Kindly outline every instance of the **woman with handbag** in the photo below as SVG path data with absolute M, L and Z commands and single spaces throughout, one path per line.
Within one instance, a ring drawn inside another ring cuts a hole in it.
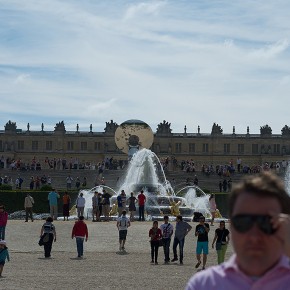
M 43 225 L 41 229 L 40 236 L 40 237 L 42 240 L 44 247 L 44 252 L 45 258 L 49 258 L 51 257 L 51 253 L 52 245 L 53 241 L 56 242 L 56 233 L 55 226 L 51 223 L 53 222 L 53 218 L 52 217 L 48 217 Z
M 149 230 L 149 234 L 151 247 L 151 263 L 154 263 L 154 261 L 156 266 L 159 263 L 157 262 L 158 256 L 158 251 L 160 244 L 162 241 L 162 235 L 161 231 L 158 227 L 158 221 L 155 220 L 153 223 L 153 227 Z
M 230 233 L 228 229 L 226 229 L 225 225 L 225 221 L 220 221 L 220 226 L 215 231 L 215 236 L 212 244 L 212 248 L 214 248 L 214 244 L 216 243 L 216 249 L 217 253 L 218 263 L 219 264 L 223 263 L 225 259 L 225 254 L 227 249 L 227 245 L 228 245 L 230 239 L 229 234 Z

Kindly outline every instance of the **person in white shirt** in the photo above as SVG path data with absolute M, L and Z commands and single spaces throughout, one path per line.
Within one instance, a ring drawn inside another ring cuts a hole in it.
M 84 215 L 84 211 L 85 203 L 86 202 L 84 196 L 83 198 L 83 193 L 80 193 L 80 194 L 76 201 L 77 215 L 79 217 Z
M 121 218 L 120 216 L 117 220 L 117 224 L 116 225 L 119 231 L 119 250 L 121 251 L 125 251 L 125 247 L 124 246 L 126 241 L 127 231 L 127 230 L 130 225 L 130 221 L 128 217 L 126 215 L 126 210 L 123 210 L 122 213 Z
M 28 222 L 28 217 L 30 217 L 32 222 L 34 221 L 33 218 L 32 212 L 32 208 L 34 204 L 34 200 L 32 196 L 31 197 L 29 193 L 28 192 L 26 198 L 25 196 L 24 206 L 26 214 L 26 217 L 25 222 Z

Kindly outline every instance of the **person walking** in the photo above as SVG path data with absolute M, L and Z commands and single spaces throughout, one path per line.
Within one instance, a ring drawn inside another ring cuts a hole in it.
M 215 235 L 214 239 L 212 243 L 212 247 L 213 249 L 215 244 L 216 246 L 216 247 L 218 263 L 219 264 L 223 263 L 225 259 L 225 255 L 227 248 L 227 246 L 230 240 L 230 236 L 229 235 L 230 233 L 228 229 L 226 229 L 225 225 L 225 221 L 220 221 L 220 226 L 215 231 Z
M 170 262 L 170 249 L 171 237 L 173 234 L 173 225 L 169 223 L 169 218 L 168 216 L 164 216 L 164 222 L 160 227 L 161 230 L 163 247 L 165 259 L 164 258 L 164 263 L 167 264 Z
M 83 256 L 84 249 L 83 245 L 84 243 L 84 239 L 87 243 L 88 237 L 88 229 L 86 224 L 84 221 L 84 216 L 80 215 L 78 221 L 76 221 L 73 227 L 71 236 L 72 240 L 75 236 L 76 240 L 77 250 L 78 258 L 82 258 Z
M 28 222 L 28 218 L 30 218 L 32 222 L 34 221 L 33 216 L 33 214 L 32 209 L 34 204 L 34 200 L 32 196 L 31 197 L 29 193 L 27 193 L 27 194 L 24 201 L 24 206 L 26 214 L 25 221 L 26 222 Z
M 196 253 L 197 263 L 195 267 L 196 268 L 198 268 L 200 266 L 201 262 L 201 253 L 203 253 L 203 264 L 202 269 L 204 270 L 206 265 L 208 252 L 208 233 L 210 229 L 208 223 L 205 223 L 205 217 L 203 216 L 202 215 L 199 219 L 199 223 L 196 227 L 195 232 L 195 236 L 199 237 L 198 238 L 197 240 Z
M 158 227 L 158 221 L 156 220 L 154 221 L 153 222 L 153 226 L 149 231 L 150 242 L 151 248 L 151 263 L 155 263 L 156 266 L 158 263 L 158 252 L 160 241 L 161 239 L 162 241 L 162 233 L 160 229 Z
M 8 214 L 5 210 L 5 206 L 4 205 L 0 205 L 0 240 L 5 240 L 5 232 L 8 219 Z
M 43 225 L 41 229 L 40 236 L 41 238 L 43 234 L 48 235 L 48 238 L 46 242 L 44 242 L 44 254 L 45 258 L 50 258 L 51 256 L 52 245 L 53 241 L 56 242 L 56 232 L 55 227 L 52 222 L 53 222 L 53 218 L 52 217 L 48 217 Z
M 179 214 L 176 218 L 176 223 L 174 240 L 173 245 L 173 250 L 174 258 L 170 261 L 173 262 L 178 261 L 177 248 L 178 244 L 179 246 L 179 255 L 180 255 L 179 259 L 181 266 L 183 263 L 183 250 L 185 241 L 185 237 L 189 232 L 192 228 L 188 223 L 183 221 L 183 217 L 180 215 Z
M 83 198 L 83 193 L 81 192 L 78 197 L 76 201 L 77 214 L 78 218 L 79 218 L 79 217 L 84 215 L 84 209 L 86 201 L 84 197 Z
M 55 220 L 57 220 L 58 214 L 58 200 L 60 197 L 59 195 L 54 188 L 53 188 L 51 192 L 48 194 L 48 198 L 50 209 L 50 216 Z
M 8 260 L 6 261 L 10 261 L 10 258 L 7 246 L 6 245 L 6 241 L 4 240 L 0 240 L 0 279 L 2 276 L 2 274 L 6 259 Z
M 125 247 L 124 246 L 126 241 L 127 231 L 128 227 L 130 227 L 130 221 L 128 217 L 126 215 L 126 210 L 123 210 L 122 213 L 121 217 L 118 217 L 116 226 L 117 226 L 119 233 L 119 251 L 125 251 Z
M 146 195 L 145 197 L 144 192 L 145 191 L 141 190 L 139 195 L 137 196 L 138 200 L 139 210 L 139 221 L 145 221 L 144 212 L 146 200 Z
M 64 194 L 62 198 L 63 204 L 63 212 L 64 222 L 66 218 L 68 222 L 69 214 L 70 216 L 69 210 L 70 212 L 70 202 L 71 200 L 69 194 L 68 196 L 68 192 L 64 192 Z

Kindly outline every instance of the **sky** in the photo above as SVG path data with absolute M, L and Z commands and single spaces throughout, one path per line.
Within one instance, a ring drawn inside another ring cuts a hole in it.
M 31 130 L 41 130 L 42 122 L 46 131 L 54 130 L 55 124 L 63 120 L 67 131 L 74 131 L 79 123 L 79 131 L 88 131 L 91 123 L 94 132 L 103 132 L 106 122 L 112 120 L 118 124 L 131 119 L 139 119 L 149 124 L 154 132 L 163 119 L 171 124 L 172 133 L 182 133 L 186 124 L 187 133 L 196 133 L 199 125 L 201 133 L 210 133 L 213 123 L 219 124 L 225 133 L 232 133 L 234 125 L 237 134 L 245 134 L 248 125 L 252 134 L 260 133 L 260 127 L 269 124 L 273 134 L 280 134 L 284 125 L 290 126 L 289 110 L 290 104 L 290 16 L 290 0 L 238 0 L 234 1 L 212 0 L 166 0 L 162 1 L 112 0 L 0 0 L 0 131 L 8 121 L 16 122 L 18 129 L 26 130 L 28 122 Z

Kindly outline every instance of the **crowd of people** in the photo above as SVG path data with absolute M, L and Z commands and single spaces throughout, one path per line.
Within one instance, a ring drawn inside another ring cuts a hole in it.
M 68 159 L 64 157 L 60 158 L 50 157 L 45 157 L 43 160 L 35 156 L 28 162 L 24 161 L 20 158 L 14 159 L 10 157 L 5 158 L 3 155 L 0 158 L 0 168 L 5 168 L 13 170 L 24 171 L 38 171 L 43 169 L 62 170 L 84 169 L 91 170 L 97 170 L 100 174 L 105 170 L 113 170 L 122 169 L 128 161 L 114 159 L 112 156 L 111 158 L 107 157 L 101 161 L 80 161 L 79 158 L 74 158 L 72 157 Z
M 217 266 L 206 268 L 207 258 L 209 251 L 209 240 L 208 233 L 214 224 L 212 219 L 211 224 L 207 223 L 205 217 L 200 215 L 193 234 L 197 238 L 196 247 L 196 269 L 201 268 L 188 282 L 186 289 L 190 290 L 199 289 L 217 289 L 218 285 L 222 285 L 222 289 L 288 289 L 290 280 L 290 196 L 286 191 L 283 183 L 277 176 L 270 172 L 263 172 L 258 175 L 250 175 L 234 187 L 229 197 L 229 208 L 230 228 L 227 230 L 225 221 L 221 220 L 210 245 L 217 251 Z M 163 217 L 164 222 L 158 227 L 158 221 L 154 220 L 152 226 L 149 230 L 151 263 L 158 265 L 158 256 L 159 248 L 163 248 L 164 264 L 179 262 L 182 266 L 184 259 L 184 246 L 186 237 L 193 227 L 178 214 L 175 225 L 170 223 L 168 215 Z M 126 205 L 124 201 L 124 191 L 119 194 L 116 228 L 119 232 L 118 243 L 120 252 L 124 252 L 126 239 L 132 221 L 127 215 Z M 44 254 L 46 258 L 50 258 L 53 243 L 56 239 L 56 229 L 53 222 L 57 217 L 53 211 L 41 228 L 39 244 L 44 245 Z M 77 257 L 81 259 L 84 254 L 83 242 L 88 240 L 88 229 L 84 220 L 83 211 L 79 210 L 78 215 L 78 220 L 72 227 L 71 237 L 76 239 Z M 3 204 L 0 208 L 0 276 L 6 261 L 10 258 L 5 239 L 5 231 L 8 215 Z M 230 238 L 235 252 L 229 260 L 225 261 L 225 255 Z M 54 191 L 47 196 L 52 210 L 56 200 L 61 197 Z M 24 201 L 27 208 L 33 207 L 34 201 L 28 194 Z M 213 195 L 210 203 L 212 214 L 217 210 Z M 136 199 L 135 203 L 146 202 L 146 197 L 142 199 L 141 191 Z M 26 217 L 33 219 L 29 209 Z M 139 219 L 142 223 L 142 209 L 139 213 Z M 102 192 L 100 201 L 104 199 L 105 192 Z M 76 206 L 81 208 L 85 204 L 81 203 Z M 173 239 L 172 252 L 170 246 Z M 96 192 L 97 200 L 100 193 Z M 70 202 L 69 196 L 65 199 Z M 173 255 L 172 260 L 169 255 Z

